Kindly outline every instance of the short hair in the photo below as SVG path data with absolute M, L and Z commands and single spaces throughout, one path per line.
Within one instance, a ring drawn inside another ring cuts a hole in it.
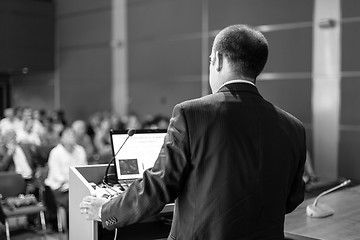
M 268 42 L 261 32 L 247 25 L 231 25 L 220 31 L 215 39 L 213 49 L 226 56 L 229 60 L 235 74 L 253 78 L 254 79 L 261 73 L 266 63 L 268 56 Z

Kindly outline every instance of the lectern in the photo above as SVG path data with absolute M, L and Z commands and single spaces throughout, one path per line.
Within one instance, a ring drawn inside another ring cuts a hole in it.
M 70 182 L 69 195 L 69 240 L 85 239 L 89 240 L 108 239 L 114 239 L 114 234 L 100 228 L 102 228 L 97 221 L 92 221 L 86 220 L 85 216 L 81 215 L 79 205 L 83 198 L 90 195 L 96 196 L 95 189 L 89 184 L 92 183 L 99 184 L 102 180 L 107 166 L 106 164 L 92 165 L 73 167 L 70 168 L 70 176 L 69 184 Z M 167 204 L 161 212 L 161 213 L 146 220 L 141 223 L 118 229 L 118 235 L 117 239 L 123 240 L 130 239 L 145 239 L 143 240 L 167 238 L 170 228 L 168 221 L 171 217 L 173 210 L 173 204 Z M 110 171 L 111 172 L 115 171 L 111 166 Z

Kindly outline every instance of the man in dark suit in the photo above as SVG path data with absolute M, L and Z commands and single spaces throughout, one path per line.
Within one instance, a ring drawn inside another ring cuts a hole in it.
M 184 102 L 175 106 L 165 139 L 163 149 L 152 169 L 145 171 L 142 179 L 135 182 L 121 195 L 109 201 L 86 196 L 80 206 L 82 213 L 87 214 L 87 218 L 102 221 L 103 226 L 109 230 L 135 223 L 157 213 L 168 203 L 175 201 L 174 215 L 169 239 L 187 240 L 192 239 L 220 240 L 231 239 L 284 239 L 284 216 L 295 209 L 304 199 L 304 184 L 302 178 L 306 155 L 305 132 L 301 122 L 291 115 L 268 102 L 260 95 L 255 85 L 256 78 L 264 68 L 268 54 L 268 42 L 261 33 L 245 25 L 234 25 L 226 28 L 217 35 L 214 41 L 210 58 L 210 84 L 213 94 L 204 97 Z

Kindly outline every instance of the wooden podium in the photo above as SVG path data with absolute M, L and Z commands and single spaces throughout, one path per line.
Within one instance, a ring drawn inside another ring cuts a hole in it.
M 69 182 L 70 186 L 69 191 L 69 240 L 85 239 L 89 240 L 108 239 L 114 239 L 114 233 L 102 228 L 99 222 L 86 220 L 85 216 L 80 214 L 80 203 L 84 197 L 89 195 L 96 196 L 95 190 L 93 188 L 90 183 L 100 184 L 102 181 L 106 170 L 107 164 L 102 164 L 100 165 L 91 165 L 75 167 L 70 168 Z M 173 210 L 173 204 L 167 204 L 160 214 L 148 219 L 141 223 L 118 229 L 117 239 L 123 240 L 128 239 L 143 239 L 145 240 L 166 238 L 169 232 L 171 226 L 161 219 L 167 220 L 171 217 Z M 114 172 L 113 167 L 110 167 L 110 172 Z

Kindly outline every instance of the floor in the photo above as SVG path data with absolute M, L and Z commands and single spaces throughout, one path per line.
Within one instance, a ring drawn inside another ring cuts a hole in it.
M 57 230 L 52 230 L 51 223 L 50 225 L 47 221 L 47 228 L 44 233 L 44 231 L 42 231 L 40 223 L 34 224 L 37 226 L 28 227 L 28 222 L 26 217 L 21 217 L 17 218 L 9 218 L 10 232 L 10 234 L 11 240 L 68 240 L 68 234 L 66 233 L 58 233 Z M 0 240 L 6 239 L 5 238 L 5 236 L 1 235 Z
M 65 233 L 57 233 L 53 231 L 46 231 L 46 233 L 44 235 L 43 233 L 39 231 L 35 231 L 26 229 L 18 229 L 20 230 L 11 231 L 11 240 L 68 240 L 68 235 Z

